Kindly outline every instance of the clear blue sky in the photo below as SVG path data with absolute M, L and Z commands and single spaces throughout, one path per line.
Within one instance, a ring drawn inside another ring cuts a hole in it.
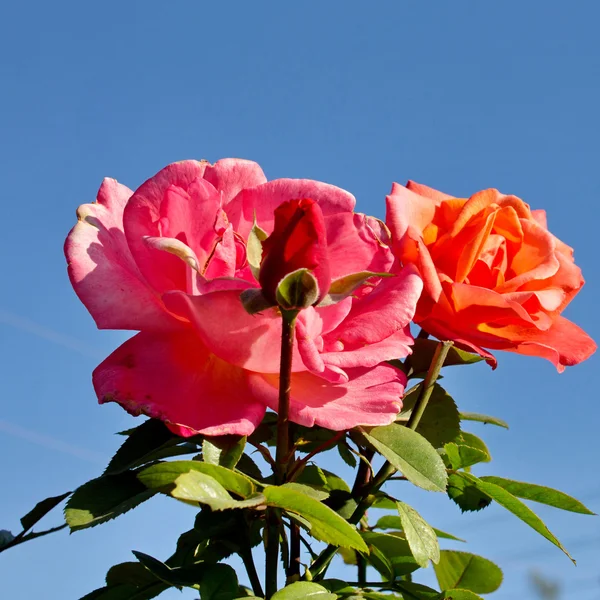
M 63 238 L 74 223 L 77 204 L 93 200 L 103 176 L 111 176 L 134 188 L 169 162 L 186 158 L 244 157 L 259 161 L 269 177 L 307 177 L 332 182 L 355 193 L 360 210 L 383 217 L 384 197 L 394 180 L 414 179 L 459 196 L 490 186 L 522 197 L 534 207 L 547 209 L 552 232 L 573 246 L 588 283 L 566 314 L 600 340 L 598 247 L 600 60 L 597 32 L 600 10 L 594 1 L 410 2 L 337 0 L 293 2 L 222 2 L 164 1 L 42 2 L 4 2 L 0 10 L 0 152 L 2 233 L 0 319 L 2 493 L 0 501 L 0 527 L 18 531 L 18 518 L 40 498 L 62 492 L 97 475 L 120 441 L 112 433 L 136 424 L 121 408 L 97 405 L 90 382 L 91 370 L 127 336 L 98 330 L 68 284 L 62 252 Z M 556 486 L 581 498 L 600 514 L 597 382 L 598 357 L 559 376 L 549 362 L 505 354 L 496 373 L 482 365 L 452 372 L 445 381 L 462 408 L 495 414 L 511 422 L 511 431 L 472 428 L 488 440 L 495 461 L 480 471 Z M 14 600 L 74 600 L 102 583 L 105 570 L 135 549 L 163 558 L 171 552 L 177 533 L 191 525 L 192 510 L 160 498 L 108 525 L 69 536 L 65 532 L 12 550 L 0 556 L 1 595 Z M 600 519 L 549 510 L 539 511 L 580 562 L 576 569 L 559 551 L 497 507 L 466 517 L 440 495 L 419 493 L 404 487 L 396 491 L 439 527 L 469 539 L 469 548 L 496 560 L 505 570 L 506 582 L 494 599 L 532 598 L 527 582 L 528 569 L 534 568 L 565 583 L 564 600 L 593 600 L 599 596 Z M 193 598 L 189 592 L 165 594 L 165 598 Z

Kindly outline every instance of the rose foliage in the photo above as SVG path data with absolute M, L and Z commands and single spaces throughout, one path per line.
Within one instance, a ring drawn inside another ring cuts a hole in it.
M 496 502 L 568 555 L 567 550 L 523 499 L 582 514 L 592 514 L 581 502 L 555 489 L 479 473 L 492 458 L 485 442 L 465 428 L 470 421 L 508 427 L 497 417 L 462 412 L 438 380 L 442 368 L 485 361 L 496 367 L 495 349 L 548 359 L 561 371 L 588 358 L 597 347 L 588 335 L 561 314 L 585 283 L 570 248 L 548 231 L 544 210 L 533 210 L 521 199 L 488 189 L 461 200 L 417 183 L 394 184 L 387 201 L 386 223 L 355 211 L 355 197 L 334 185 L 306 179 L 267 179 L 256 162 L 227 158 L 214 164 L 190 160 L 169 165 L 133 191 L 112 179 L 104 179 L 95 203 L 82 205 L 64 246 L 71 283 L 99 328 L 137 331 L 95 369 L 91 380 L 100 403 L 116 402 L 131 414 L 150 418 L 123 434 L 126 439 L 101 476 L 70 492 L 44 500 L 21 519 L 21 533 L 1 532 L 0 551 L 68 526 L 72 532 L 99 525 L 162 493 L 193 507 L 191 529 L 180 536 L 171 555 L 159 559 L 135 550 L 134 560 L 111 567 L 104 583 L 81 600 L 151 599 L 170 588 L 192 588 L 204 600 L 231 600 L 244 597 L 291 600 L 314 595 L 321 599 L 476 600 L 500 587 L 503 572 L 493 562 L 454 547 L 464 541 L 432 527 L 416 510 L 396 497 L 403 485 L 445 494 L 463 511 L 479 511 Z M 65 525 L 34 532 L 39 520 L 66 499 Z M 351 582 L 328 577 L 331 560 L 337 557 L 357 568 Z M 346 464 L 343 478 L 322 466 L 334 452 Z M 432 563 L 438 587 L 417 583 L 420 571 Z M 259 575 L 252 548 L 264 546 L 265 575 Z M 227 560 L 237 554 L 245 571 L 236 573 Z M 368 511 L 373 507 L 389 511 L 376 521 Z M 414 339 L 410 323 L 421 327 Z

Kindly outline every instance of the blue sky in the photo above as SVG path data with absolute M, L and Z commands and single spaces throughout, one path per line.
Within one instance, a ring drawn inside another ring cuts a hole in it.
M 41 498 L 66 491 L 98 474 L 120 441 L 113 433 L 136 424 L 121 408 L 97 405 L 90 382 L 90 371 L 127 336 L 119 332 L 99 332 L 70 289 L 61 248 L 80 203 L 92 201 L 103 176 L 111 176 L 134 188 L 169 162 L 185 158 L 246 157 L 260 162 L 268 177 L 307 177 L 335 183 L 357 195 L 359 210 L 384 217 L 384 198 L 394 180 L 414 179 L 459 196 L 490 186 L 520 196 L 535 208 L 546 208 L 553 233 L 574 247 L 588 284 L 566 314 L 600 340 L 598 243 L 600 60 L 597 39 L 598 5 L 594 2 L 381 2 L 370 5 L 355 0 L 289 3 L 115 1 L 46 3 L 40 1 L 2 3 L 0 46 L 0 152 L 2 237 L 0 319 L 1 402 L 0 431 L 3 485 L 0 503 L 0 528 L 18 530 L 18 518 Z M 445 382 L 462 409 L 496 414 L 511 422 L 511 431 L 473 426 L 488 441 L 495 462 L 478 471 L 554 486 L 578 496 L 600 513 L 597 383 L 598 357 L 559 376 L 549 362 L 504 354 L 495 373 L 484 365 L 450 372 Z M 178 532 L 188 528 L 194 516 L 190 508 L 160 498 L 110 524 L 70 536 L 64 532 L 11 550 L 0 557 L 2 595 L 16 600 L 77 598 L 101 584 L 108 566 L 131 558 L 131 548 L 164 558 L 171 552 Z M 566 599 L 591 600 L 599 596 L 600 519 L 549 510 L 538 510 L 579 561 L 577 569 L 559 551 L 498 507 L 465 517 L 443 497 L 405 488 L 395 490 L 435 525 L 470 540 L 469 548 L 497 561 L 505 570 L 505 585 L 492 597 L 503 600 L 532 597 L 526 576 L 531 568 L 563 583 Z M 193 598 L 189 592 L 165 594 L 164 598 Z

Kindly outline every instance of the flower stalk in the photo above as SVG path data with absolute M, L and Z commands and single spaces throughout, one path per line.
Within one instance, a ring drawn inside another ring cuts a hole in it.
M 276 453 L 275 462 L 275 474 L 279 484 L 285 483 L 288 475 L 288 466 L 294 462 L 294 455 L 290 433 L 289 411 L 291 384 L 293 348 L 296 319 L 298 314 L 297 310 L 281 310 L 282 316 L 282 328 L 279 391 Z M 280 530 L 280 517 L 275 509 L 268 509 L 267 515 L 266 563 L 265 570 L 266 596 L 267 600 L 277 591 Z M 299 561 L 299 532 L 292 527 L 291 537 L 290 568 L 288 572 L 288 577 Z

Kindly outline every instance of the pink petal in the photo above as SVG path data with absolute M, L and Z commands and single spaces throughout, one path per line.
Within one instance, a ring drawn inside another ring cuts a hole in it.
M 190 321 L 195 327 L 199 335 L 211 352 L 222 359 L 239 367 L 262 373 L 279 373 L 282 320 L 275 308 L 269 309 L 262 313 L 250 316 L 245 310 L 241 302 L 239 290 L 228 290 L 192 297 L 180 292 L 172 292 L 164 295 L 163 300 L 168 309 L 175 314 Z M 306 370 L 301 358 L 296 348 L 293 365 L 295 370 Z
M 333 366 L 344 369 L 358 367 L 373 367 L 385 361 L 403 358 L 412 353 L 412 346 L 414 341 L 408 326 L 398 331 L 382 341 L 360 347 L 353 350 L 344 351 L 342 345 L 336 347 L 336 343 L 330 344 L 320 356 L 325 366 Z
M 407 183 L 406 188 L 422 196 L 430 199 L 434 201 L 438 205 L 445 200 L 452 199 L 455 197 L 439 191 L 435 189 L 419 183 L 409 180 Z
M 143 184 L 131 197 L 124 212 L 124 224 L 126 237 L 133 256 L 139 268 L 152 287 L 159 292 L 177 289 L 185 290 L 187 278 L 186 266 L 177 256 L 149 247 L 144 242 L 145 237 L 168 237 L 178 239 L 194 251 L 202 268 L 212 249 L 217 237 L 214 226 L 220 204 L 220 196 L 211 184 L 202 179 L 207 164 L 194 161 L 182 161 L 168 166 Z
M 339 213 L 352 212 L 355 205 L 355 198 L 348 192 L 332 185 L 316 181 L 303 179 L 277 179 L 254 188 L 242 190 L 227 206 L 227 214 L 236 231 L 246 238 L 252 227 L 255 215 L 260 227 L 268 233 L 272 233 L 274 220 L 274 210 L 282 203 L 288 200 L 311 199 L 318 203 L 325 216 Z
M 312 311 L 313 319 L 320 322 L 316 327 L 316 331 L 311 332 L 311 324 L 305 322 L 307 310 L 301 312 L 297 321 L 295 335 L 297 345 L 300 356 L 303 363 L 309 371 L 323 378 L 332 383 L 342 383 L 348 381 L 348 377 L 344 371 L 334 366 L 325 365 L 320 353 L 323 346 L 323 341 L 320 335 L 320 331 L 322 323 L 316 312 Z
M 167 331 L 179 327 L 178 321 L 166 312 L 158 295 L 147 285 L 132 257 L 123 232 L 123 208 L 133 192 L 113 179 L 105 179 L 98 192 L 97 203 L 81 205 L 77 211 L 78 222 L 67 237 L 64 250 L 68 265 L 68 274 L 75 291 L 101 329 L 124 329 L 158 331 Z
M 391 249 L 378 238 L 365 215 L 358 213 L 338 213 L 325 218 L 328 252 L 332 280 L 337 279 L 353 273 L 364 271 L 381 272 L 388 272 L 394 260 Z
M 338 341 L 342 343 L 344 349 L 352 350 L 387 339 L 395 333 L 404 329 L 410 322 L 414 316 L 416 305 L 422 290 L 422 281 L 414 267 L 410 266 L 404 268 L 397 276 L 384 279 L 375 287 L 371 293 L 353 302 L 352 308 L 347 318 L 342 322 L 338 328 L 324 336 L 326 346 Z
M 323 307 L 317 307 L 314 309 L 321 319 L 322 325 L 322 329 L 320 333 L 324 335 L 337 328 L 347 316 L 351 309 L 353 301 L 351 297 L 349 297 L 337 303 Z
M 410 226 L 420 234 L 428 224 L 432 222 L 437 204 L 434 200 L 418 194 L 394 182 L 390 195 L 386 196 L 386 223 L 392 234 L 393 239 L 400 241 L 406 233 Z
M 407 379 L 402 372 L 388 365 L 382 365 L 372 369 L 348 369 L 349 382 L 339 385 L 334 385 L 310 373 L 296 373 L 292 375 L 290 413 L 290 421 L 309 427 L 316 425 L 335 431 L 350 429 L 359 425 L 385 425 L 393 422 L 402 405 L 401 399 Z M 277 397 L 275 393 L 278 387 L 278 375 L 266 375 L 262 377 L 265 390 L 264 398 L 270 397 L 269 406 L 277 411 Z M 272 391 L 269 396 L 269 387 Z
M 232 227 L 229 225 L 220 239 L 216 241 L 214 248 L 211 255 L 206 264 L 205 276 L 208 280 L 216 278 L 234 277 L 236 272 L 237 256 L 237 245 Z
M 188 436 L 198 433 L 209 435 L 222 435 L 226 434 L 249 435 L 261 421 L 265 411 L 265 404 L 254 393 L 256 376 L 226 363 L 211 355 L 193 333 L 157 334 L 142 332 L 127 341 L 96 368 L 93 374 L 93 383 L 100 403 L 115 401 L 122 405 L 130 414 L 137 415 L 143 414 L 163 420 L 179 435 Z
M 218 160 L 213 166 L 207 163 L 204 178 L 209 182 L 222 194 L 222 203 L 224 207 L 243 189 L 252 188 L 267 182 L 267 180 L 262 170 L 258 164 L 252 161 L 232 158 Z

